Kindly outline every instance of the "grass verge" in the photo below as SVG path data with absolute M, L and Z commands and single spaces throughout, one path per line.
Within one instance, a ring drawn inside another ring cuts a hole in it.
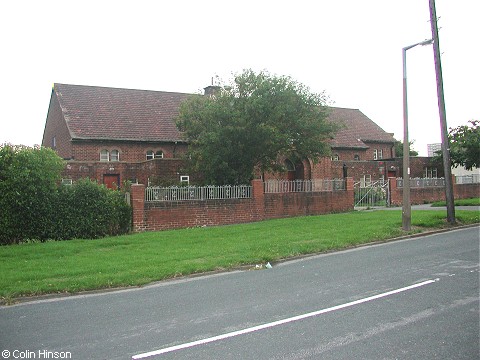
M 197 228 L 169 231 L 145 233 L 91 240 L 75 240 L 17 245 L 0 247 L 0 296 L 6 304 L 16 297 L 55 293 L 73 293 L 89 290 L 142 285 L 155 281 L 201 272 L 232 269 L 241 265 L 272 262 L 291 257 L 347 248 L 375 241 L 390 239 L 407 234 L 401 230 L 401 211 L 373 211 L 282 219 L 246 224 L 206 228 Z M 413 233 L 447 227 L 445 220 L 445 211 L 414 211 L 412 217 Z M 456 211 L 459 224 L 480 223 L 479 212 L 468 211 Z
M 480 206 L 480 198 L 471 198 L 469 199 L 458 199 L 454 201 L 454 205 L 457 206 Z M 441 207 L 446 206 L 446 201 L 438 201 L 440 202 L 435 202 L 430 205 L 433 207 Z

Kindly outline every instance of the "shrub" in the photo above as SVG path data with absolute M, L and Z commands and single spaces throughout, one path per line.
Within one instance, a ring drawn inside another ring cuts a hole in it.
M 49 239 L 62 240 L 76 238 L 96 238 L 108 235 L 114 235 L 126 233 L 130 230 L 131 222 L 131 208 L 125 201 L 123 192 L 111 190 L 90 180 L 82 180 L 71 186 L 59 186 L 62 171 L 66 163 L 51 149 L 39 147 L 32 148 L 7 144 L 2 144 L 0 150 L 0 245 L 18 243 L 27 240 L 37 240 L 44 241 Z
M 50 218 L 52 195 L 56 191 L 61 172 L 64 167 L 64 162 L 52 149 L 37 147 L 31 147 L 2 144 L 0 150 L 0 244 L 20 242 L 25 239 L 42 239 L 47 237 L 51 225 Z
M 125 233 L 130 230 L 131 218 L 131 209 L 124 199 L 124 193 L 119 191 L 111 190 L 88 179 L 83 179 L 70 186 L 65 186 L 59 189 L 57 200 L 57 211 L 55 215 L 55 226 L 57 234 L 55 238 L 60 239 L 83 238 L 96 238 L 108 235 L 116 235 Z

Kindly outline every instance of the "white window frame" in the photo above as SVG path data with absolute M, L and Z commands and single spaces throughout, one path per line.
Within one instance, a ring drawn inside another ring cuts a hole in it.
M 73 184 L 73 180 L 72 179 L 62 178 L 61 183 L 62 185 L 69 186 Z
M 154 159 L 155 155 L 155 152 L 152 150 L 148 150 L 146 153 L 146 160 L 150 160 Z
M 181 175 L 180 178 L 180 183 L 187 183 L 188 186 L 189 183 L 189 176 L 187 175 Z
M 378 152 L 378 159 L 383 159 L 383 149 L 379 149 Z
M 378 151 L 379 150 L 375 149 L 373 151 L 373 160 L 377 160 L 378 158 Z
M 112 150 L 111 149 L 110 156 L 110 161 L 116 162 L 120 161 L 120 151 L 116 149 Z
M 110 161 L 110 154 L 108 150 L 106 149 L 102 149 L 100 152 L 100 161 L 102 162 L 106 162 Z
M 164 158 L 164 152 L 161 150 L 157 150 L 154 155 L 154 158 Z

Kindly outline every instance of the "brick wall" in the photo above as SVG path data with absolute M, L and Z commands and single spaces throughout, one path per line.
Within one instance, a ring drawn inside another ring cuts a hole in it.
M 100 152 L 105 149 L 109 151 L 118 150 L 119 152 L 120 161 L 125 162 L 141 162 L 146 160 L 146 155 L 147 151 L 162 151 L 164 155 L 164 158 L 178 158 L 185 153 L 187 146 L 184 144 L 164 143 L 127 142 L 125 141 L 97 141 L 75 140 L 72 143 L 72 158 L 77 161 L 100 161 Z
M 145 186 L 142 184 L 132 185 L 131 198 L 133 209 L 133 228 L 135 232 L 164 230 L 191 227 L 234 224 L 252 222 L 275 218 L 309 215 L 315 215 L 353 210 L 353 179 L 347 179 L 347 189 L 342 191 L 319 193 L 299 193 L 265 194 L 263 188 L 263 182 L 259 180 L 252 180 L 252 198 L 248 199 L 220 200 L 144 203 L 144 196 Z
M 70 139 L 70 134 L 63 117 L 63 116 L 57 97 L 52 94 L 50 101 L 49 110 L 42 140 L 42 146 L 47 147 L 54 148 L 59 156 L 63 158 L 72 158 L 72 145 Z M 52 139 L 55 138 L 55 146 L 53 146 Z
M 446 198 L 445 193 L 445 189 L 442 185 L 441 187 L 410 188 L 410 204 L 419 204 L 430 203 L 438 201 L 445 201 Z M 464 199 L 476 197 L 480 197 L 480 184 L 455 184 L 455 177 L 453 176 L 453 183 L 454 199 Z M 397 188 L 395 178 L 389 178 L 390 185 L 391 203 L 392 206 L 402 206 L 403 202 L 403 188 Z
M 82 178 L 96 179 L 99 183 L 103 183 L 103 179 L 104 175 L 118 175 L 121 184 L 125 181 L 137 182 L 147 184 L 149 181 L 157 186 L 158 183 L 169 184 L 175 184 L 179 182 L 181 175 L 188 175 L 182 172 L 185 163 L 180 159 L 166 159 L 145 160 L 137 163 L 117 162 L 109 162 L 75 161 L 77 160 L 68 161 L 66 166 L 62 173 L 62 177 L 71 179 L 75 181 Z M 194 175 L 190 177 L 192 181 L 196 179 Z

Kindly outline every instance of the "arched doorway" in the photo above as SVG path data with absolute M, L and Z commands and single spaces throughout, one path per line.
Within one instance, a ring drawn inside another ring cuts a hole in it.
M 287 171 L 287 180 L 291 181 L 298 180 L 304 180 L 304 164 L 299 160 L 294 163 L 293 161 L 287 158 L 284 162 L 285 167 Z

